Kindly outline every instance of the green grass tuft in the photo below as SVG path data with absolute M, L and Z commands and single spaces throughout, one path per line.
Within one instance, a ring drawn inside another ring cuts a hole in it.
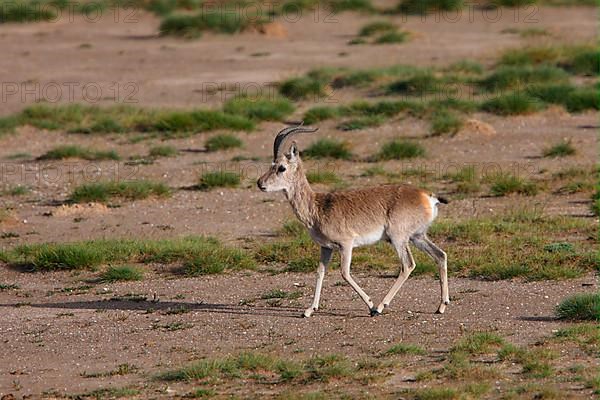
M 231 12 L 217 12 L 203 11 L 195 15 L 183 14 L 177 14 L 167 15 L 162 21 L 159 28 L 161 35 L 170 36 L 175 36 L 187 38 L 199 38 L 206 30 L 217 33 L 232 34 L 239 33 L 253 23 L 250 16 L 243 13 L 235 12 L 232 8 Z
M 165 197 L 170 195 L 171 191 L 166 184 L 142 180 L 136 181 L 126 181 L 118 182 L 112 181 L 84 184 L 75 188 L 70 197 L 71 201 L 78 203 L 87 202 L 94 202 L 107 203 L 115 198 L 119 198 L 129 200 L 139 200 L 147 198 L 151 196 Z
M 591 321 L 600 321 L 600 292 L 595 293 L 582 293 L 571 296 L 563 300 L 556 308 L 555 312 L 558 318 L 571 320 L 584 321 L 588 320 Z
M 323 138 L 325 139 L 320 139 L 310 145 L 307 149 L 302 152 L 302 155 L 311 158 L 317 158 L 315 159 L 323 158 L 346 159 L 350 159 L 352 155 L 346 142 L 336 141 L 338 140 Z
M 237 137 L 229 134 L 220 134 L 211 137 L 207 140 L 205 144 L 207 151 L 212 152 L 222 150 L 227 150 L 235 148 L 241 148 L 243 145 L 242 141 Z
M 523 179 L 510 173 L 500 173 L 487 177 L 491 185 L 490 189 L 493 196 L 504 196 L 513 193 L 523 194 L 528 196 L 537 194 L 538 190 L 537 186 L 533 183 Z
M 452 11 L 462 10 L 464 4 L 462 0 L 404 0 L 398 5 L 397 11 L 408 14 L 417 14 L 424 15 L 431 12 Z
M 415 355 L 421 355 L 426 354 L 424 349 L 416 345 L 410 344 L 399 343 L 399 344 L 394 345 L 384 352 L 385 355 L 404 355 L 408 354 Z
M 329 4 L 333 12 L 337 13 L 347 11 L 356 11 L 369 13 L 374 11 L 374 7 L 370 0 L 330 0 Z
M 100 278 L 103 282 L 131 281 L 138 281 L 142 280 L 144 275 L 142 270 L 136 267 L 132 266 L 111 266 L 104 272 L 102 274 Z
M 165 264 L 182 263 L 184 267 L 184 271 L 190 275 L 195 275 L 209 271 L 228 269 L 253 269 L 256 265 L 253 259 L 249 254 L 242 250 L 225 246 L 215 239 L 208 237 L 183 237 L 185 238 L 158 240 L 100 240 L 66 243 L 50 243 L 18 246 L 8 251 L 8 258 L 11 263 L 26 265 L 30 266 L 39 271 L 83 269 L 95 269 L 102 265 L 111 264 L 140 263 L 161 263 Z M 122 272 L 117 275 L 122 277 Z
M 555 83 L 568 80 L 568 76 L 563 70 L 555 67 L 547 66 L 500 66 L 479 83 L 483 88 L 489 91 L 501 91 L 509 89 L 522 89 L 531 84 L 552 82 Z
M 576 148 L 572 145 L 571 140 L 563 140 L 563 141 L 548 148 L 544 149 L 543 154 L 544 157 L 563 157 L 573 155 L 576 153 Z
M 292 102 L 285 98 L 268 99 L 258 98 L 253 98 L 245 96 L 239 96 L 225 102 L 224 111 L 230 114 L 239 115 L 254 120 L 262 121 L 266 120 L 275 121 L 280 121 L 290 115 L 294 110 L 294 106 Z
M 199 188 L 206 190 L 218 187 L 229 187 L 231 188 L 236 187 L 241 183 L 241 178 L 239 174 L 233 172 L 223 171 L 218 171 L 214 172 L 208 172 L 203 174 L 200 179 Z
M 541 107 L 540 102 L 534 98 L 520 92 L 515 92 L 504 95 L 501 95 L 484 102 L 480 107 L 484 111 L 503 116 L 514 115 L 529 114 L 538 111 Z
M 448 110 L 443 109 L 435 113 L 431 121 L 431 136 L 438 136 L 444 134 L 448 134 L 455 135 L 463 125 L 464 121 L 462 117 Z
M 341 180 L 334 172 L 330 171 L 322 171 L 309 171 L 306 175 L 308 182 L 312 184 L 337 184 L 341 182 Z
M 368 115 L 349 119 L 351 120 L 344 121 L 337 125 L 336 128 L 343 131 L 349 131 L 365 129 L 366 128 L 379 126 L 385 122 L 385 118 L 380 115 Z
M 391 31 L 397 31 L 397 26 L 391 22 L 387 21 L 375 21 L 365 25 L 361 28 L 359 32 L 359 36 L 366 37 L 371 36 L 378 33 L 383 33 Z
M 178 154 L 178 150 L 175 147 L 167 145 L 163 145 L 159 146 L 155 146 L 150 149 L 149 153 L 149 157 L 153 158 L 168 157 L 174 157 Z
M 378 161 L 393 160 L 399 160 L 425 156 L 425 149 L 418 143 L 405 140 L 394 139 L 382 145 L 380 151 L 375 155 L 374 159 Z
M 309 77 L 298 77 L 296 78 L 292 78 L 282 82 L 279 87 L 279 91 L 281 95 L 293 100 L 301 100 L 310 98 L 313 100 L 317 100 L 326 97 L 325 87 L 325 83 L 321 80 Z
M 114 150 L 106 151 L 101 151 L 85 148 L 75 145 L 62 145 L 64 146 L 59 146 L 47 152 L 38 158 L 42 160 L 58 160 L 72 158 L 78 158 L 80 159 L 97 161 L 102 160 L 119 160 L 120 158 L 118 154 Z
M 374 42 L 376 44 L 393 44 L 402 43 L 406 42 L 409 36 L 410 35 L 406 32 L 395 31 L 391 32 L 384 33 L 377 37 Z

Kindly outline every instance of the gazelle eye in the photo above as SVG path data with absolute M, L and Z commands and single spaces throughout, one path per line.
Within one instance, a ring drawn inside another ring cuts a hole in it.
M 282 165 L 280 165 L 277 170 L 278 173 L 282 173 L 286 171 L 286 167 Z

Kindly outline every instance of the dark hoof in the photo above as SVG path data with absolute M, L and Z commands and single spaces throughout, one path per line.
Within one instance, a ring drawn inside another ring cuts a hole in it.
M 378 311 L 376 311 L 378 310 L 374 308 L 370 310 L 370 316 L 373 317 L 379 316 L 383 314 L 382 313 Z

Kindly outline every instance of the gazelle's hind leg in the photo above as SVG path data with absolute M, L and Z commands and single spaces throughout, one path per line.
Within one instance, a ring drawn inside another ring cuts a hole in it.
M 393 240 L 391 241 L 397 252 L 401 262 L 401 270 L 399 275 L 395 282 L 380 304 L 378 306 L 374 315 L 381 314 L 384 308 L 388 307 L 390 303 L 414 269 L 416 265 L 408 245 L 408 241 L 403 241 L 397 242 Z
M 444 313 L 446 307 L 449 303 L 449 293 L 447 275 L 447 254 L 437 246 L 424 234 L 419 234 L 411 237 L 411 242 L 418 248 L 430 256 L 438 265 L 441 291 L 441 302 L 437 312 L 440 313 Z

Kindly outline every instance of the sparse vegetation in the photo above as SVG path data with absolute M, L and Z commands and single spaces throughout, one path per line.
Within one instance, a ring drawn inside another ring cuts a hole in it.
M 42 160 L 58 160 L 72 158 L 77 158 L 85 160 L 91 160 L 95 161 L 104 160 L 119 160 L 120 158 L 116 151 L 112 150 L 104 151 L 94 150 L 75 145 L 65 145 L 61 146 L 58 146 L 38 158 Z
M 124 266 L 112 266 L 102 273 L 100 279 L 104 282 L 131 281 L 138 281 L 143 279 L 143 271 L 135 266 L 122 265 Z
M 378 161 L 391 160 L 399 160 L 420 157 L 425 154 L 425 149 L 418 143 L 405 140 L 400 140 L 396 139 L 383 144 L 379 152 L 375 155 L 374 159 Z
M 312 184 L 336 184 L 341 182 L 341 179 L 333 171 L 323 170 L 319 170 L 315 171 L 309 171 L 306 175 L 308 182 Z
M 535 99 L 520 92 L 515 92 L 504 95 L 501 95 L 484 102 L 480 108 L 485 111 L 495 114 L 507 116 L 510 115 L 529 114 L 539 110 L 541 106 L 540 102 Z
M 543 154 L 544 157 L 563 157 L 573 155 L 576 153 L 576 148 L 572 145 L 571 140 L 563 140 L 563 141 L 548 148 L 544 149 Z
M 187 274 L 192 275 L 221 272 L 227 269 L 251 269 L 256 267 L 252 257 L 242 250 L 225 246 L 215 239 L 208 237 L 195 237 L 191 236 L 178 239 L 160 240 L 99 240 L 56 244 L 51 243 L 17 246 L 6 253 L 9 263 L 26 265 L 40 271 L 88 269 L 96 269 L 103 265 L 110 264 L 114 265 L 132 263 L 180 263 Z M 126 273 L 118 272 L 116 276 L 122 276 Z
M 537 195 L 538 189 L 535 183 L 527 181 L 517 176 L 510 173 L 499 173 L 487 177 L 491 185 L 490 189 L 493 196 L 503 196 L 514 193 L 529 195 Z
M 238 96 L 226 102 L 224 106 L 224 111 L 229 114 L 240 115 L 253 120 L 261 121 L 266 120 L 279 121 L 285 118 L 294 111 L 294 106 L 292 102 L 285 98 L 266 99 L 264 98 L 254 98 L 246 96 Z
M 398 5 L 397 11 L 408 14 L 417 14 L 424 15 L 431 12 L 454 11 L 461 10 L 463 7 L 463 0 L 404 0 Z
M 221 134 L 210 137 L 205 144 L 207 151 L 211 152 L 223 150 L 227 150 L 235 148 L 240 148 L 243 146 L 243 142 L 237 137 L 233 135 L 227 134 Z
M 350 159 L 352 155 L 350 151 L 347 143 L 331 139 L 323 138 L 325 139 L 320 139 L 313 143 L 301 153 L 302 155 L 311 158 L 318 158 Z
M 562 301 L 556 308 L 556 314 L 559 318 L 563 319 L 584 321 L 588 320 L 593 321 L 600 321 L 600 292 L 595 293 L 582 293 L 571 296 Z
M 173 136 L 179 136 L 219 129 L 250 131 L 254 129 L 256 123 L 242 116 L 211 110 L 176 111 L 144 109 L 126 106 L 103 107 L 74 104 L 63 106 L 51 106 L 43 104 L 37 104 L 26 108 L 19 114 L 12 116 L 0 118 L 0 131 L 7 132 L 13 131 L 16 127 L 28 124 L 40 129 L 56 130 L 63 129 L 69 132 L 90 134 L 109 133 L 154 132 L 168 137 Z
M 171 195 L 171 191 L 165 184 L 149 181 L 139 180 L 137 181 L 110 181 L 86 184 L 78 186 L 74 189 L 70 197 L 71 201 L 78 203 L 89 202 L 95 202 L 106 203 L 115 199 L 134 200 L 139 200 L 147 198 L 151 196 L 163 197 Z
M 159 146 L 155 146 L 150 149 L 148 156 L 152 158 L 169 157 L 174 157 L 178 154 L 178 150 L 174 147 L 169 145 L 161 145 Z
M 387 350 L 384 354 L 387 355 L 422 355 L 426 353 L 424 349 L 417 345 L 400 343 L 395 345 L 394 345 Z
M 225 171 L 216 171 L 214 172 L 207 172 L 202 175 L 200 180 L 199 187 L 206 190 L 218 187 L 229 187 L 231 188 L 236 187 L 240 184 L 241 178 L 239 174 L 233 172 Z

